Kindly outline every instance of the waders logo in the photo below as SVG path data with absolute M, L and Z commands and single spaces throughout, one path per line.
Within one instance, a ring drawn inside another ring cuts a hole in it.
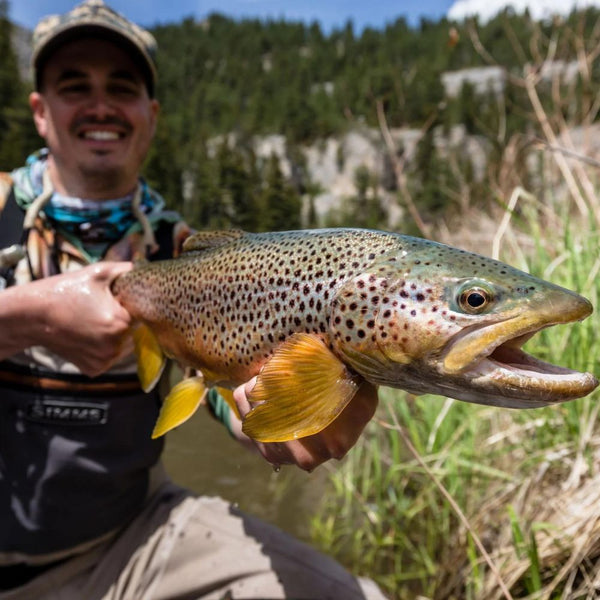
M 62 425 L 101 425 L 106 423 L 108 414 L 108 403 L 75 402 L 52 400 L 41 400 L 28 404 L 27 409 L 26 416 L 28 420 L 40 423 Z

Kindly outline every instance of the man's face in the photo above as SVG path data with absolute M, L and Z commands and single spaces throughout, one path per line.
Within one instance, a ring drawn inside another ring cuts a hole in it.
M 43 73 L 41 91 L 32 93 L 29 99 L 38 133 L 44 138 L 50 150 L 55 188 L 64 193 L 91 198 L 103 193 L 107 197 L 117 197 L 131 191 L 136 183 L 140 167 L 145 157 L 154 134 L 158 107 L 157 101 L 149 97 L 142 74 L 124 50 L 110 42 L 98 39 L 72 41 L 60 47 L 47 61 Z

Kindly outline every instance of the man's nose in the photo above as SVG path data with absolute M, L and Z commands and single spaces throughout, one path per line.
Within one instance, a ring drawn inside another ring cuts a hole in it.
M 88 104 L 87 110 L 97 118 L 101 120 L 106 118 L 115 114 L 115 108 L 108 94 L 99 91 L 92 94 Z

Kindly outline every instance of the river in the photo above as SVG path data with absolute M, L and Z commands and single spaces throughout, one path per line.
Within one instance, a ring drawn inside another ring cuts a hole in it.
M 212 418 L 202 406 L 191 419 L 177 429 L 167 434 L 166 450 L 163 456 L 168 473 L 175 482 L 203 495 L 218 496 L 238 505 L 244 511 L 259 517 L 306 541 L 310 539 L 310 520 L 314 515 L 326 489 L 328 472 L 324 467 L 317 468 L 313 473 L 307 473 L 294 466 L 282 466 L 278 473 L 260 455 L 252 453 L 233 440 L 223 426 Z

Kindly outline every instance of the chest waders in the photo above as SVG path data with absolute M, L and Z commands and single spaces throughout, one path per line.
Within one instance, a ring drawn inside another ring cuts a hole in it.
M 157 390 L 147 395 L 141 390 L 135 374 L 118 375 L 110 374 L 92 378 L 79 374 L 57 373 L 34 364 L 24 365 L 7 360 L 0 362 L 0 562 L 35 562 L 35 558 L 60 553 L 100 537 L 126 524 L 142 507 L 148 492 L 150 468 L 158 462 L 164 441 L 151 439 L 151 432 L 159 412 L 160 400 Z M 14 284 L 14 270 L 17 263 L 25 254 L 26 237 L 24 211 L 17 205 L 12 187 L 0 219 L 0 274 L 5 286 Z M 150 258 L 156 260 L 173 256 L 173 225 L 161 221 L 153 234 L 160 249 Z M 142 223 L 146 237 L 149 229 Z

